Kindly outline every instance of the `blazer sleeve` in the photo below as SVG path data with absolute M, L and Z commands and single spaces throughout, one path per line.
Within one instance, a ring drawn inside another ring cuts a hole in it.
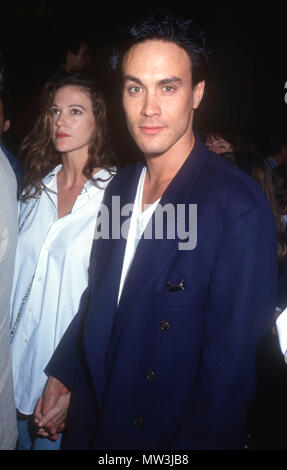
M 276 302 L 277 278 L 277 242 L 276 231 L 272 212 L 266 204 L 259 204 L 237 217 L 227 228 L 214 264 L 204 311 L 205 319 L 204 341 L 201 360 L 197 375 L 174 446 L 175 449 L 231 449 L 245 447 L 244 437 L 248 435 L 243 430 L 247 421 L 248 408 L 255 390 L 256 374 L 256 350 L 268 329 L 271 328 Z

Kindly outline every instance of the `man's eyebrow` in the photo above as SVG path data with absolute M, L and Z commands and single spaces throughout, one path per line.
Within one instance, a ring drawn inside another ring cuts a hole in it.
M 180 83 L 182 82 L 180 78 L 175 76 L 171 76 L 173 77 L 170 77 L 159 80 L 158 85 L 166 85 L 168 84 L 177 82 Z M 126 75 L 123 79 L 124 82 L 129 81 L 130 81 L 143 85 L 142 81 L 138 78 L 134 76 L 130 75 Z
M 142 84 L 141 80 L 136 77 L 135 77 L 131 75 L 127 75 L 123 77 L 123 81 L 125 82 L 127 81 L 131 81 L 142 85 Z
M 176 82 L 180 83 L 183 81 L 178 77 L 175 76 L 173 77 L 163 79 L 158 82 L 159 85 L 166 85 L 171 83 L 175 83 Z

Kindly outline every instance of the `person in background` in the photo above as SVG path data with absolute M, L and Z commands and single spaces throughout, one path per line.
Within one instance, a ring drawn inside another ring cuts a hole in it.
M 275 194 L 280 208 L 281 218 L 283 224 L 286 231 L 287 225 L 287 163 L 284 163 L 272 169 L 272 175 L 274 186 Z
M 72 72 L 80 72 L 87 71 L 89 66 L 91 63 L 91 56 L 90 49 L 89 45 L 87 41 L 79 38 L 69 37 L 60 42 L 58 53 L 58 61 L 59 65 L 57 70 L 53 71 L 47 81 L 54 80 Z M 57 56 L 55 56 L 55 61 L 57 60 Z
M 2 151 L 9 161 L 14 172 L 17 180 L 18 186 L 20 185 L 21 181 L 22 169 L 19 161 L 8 147 L 4 144 L 3 140 L 3 136 L 9 129 L 11 124 L 11 120 L 9 115 L 9 111 L 8 100 L 7 92 L 1 92 L 0 95 L 0 147 Z
M 235 152 L 234 155 L 236 167 L 248 174 L 259 184 L 265 193 L 271 207 L 275 220 L 277 231 L 277 251 L 279 263 L 287 256 L 287 249 L 286 236 L 281 216 L 281 209 L 278 200 L 272 176 L 272 173 L 262 155 L 258 152 Z
M 81 71 L 87 67 L 91 63 L 91 58 L 89 46 L 88 42 L 83 40 L 72 40 L 66 44 L 65 59 L 61 66 L 62 69 L 68 73 L 77 71 Z
M 80 298 L 88 283 L 88 268 L 97 215 L 106 187 L 114 173 L 114 156 L 107 131 L 105 103 L 93 79 L 82 74 L 74 73 L 47 83 L 44 89 L 41 114 L 31 132 L 23 142 L 21 149 L 25 154 L 25 162 L 22 192 L 19 205 L 19 241 L 17 249 L 14 279 L 11 300 L 11 336 L 15 398 L 18 417 L 18 450 L 58 449 L 60 441 L 56 442 L 34 435 L 32 417 L 36 403 L 45 385 L 46 377 L 43 371 L 59 341 L 79 307 Z
M 278 166 L 271 171 L 262 155 L 258 152 L 235 152 L 231 154 L 221 153 L 221 157 L 249 175 L 259 184 L 266 195 L 273 213 L 276 224 L 277 234 L 278 282 L 276 305 L 273 328 L 267 332 L 258 350 L 257 357 L 257 368 L 258 372 L 256 392 L 249 411 L 249 428 L 250 436 L 249 447 L 255 449 L 287 449 L 284 432 L 287 413 L 286 403 L 287 383 L 287 377 L 279 347 L 281 342 L 283 350 L 284 336 L 287 350 L 286 334 L 287 328 L 279 330 L 279 344 L 276 332 L 276 320 L 287 304 L 287 265 L 286 261 L 287 249 L 287 241 L 285 228 L 282 219 L 282 212 L 286 206 L 286 182 L 283 177 L 285 171 L 280 171 L 283 166 Z M 278 322 L 280 328 L 284 322 L 284 314 Z
M 13 450 L 16 444 L 17 432 L 16 416 L 13 392 L 12 363 L 11 358 L 11 352 L 9 340 L 9 324 L 10 296 L 12 285 L 18 231 L 17 226 L 17 185 L 15 175 L 2 149 L 0 147 L 0 424 L 0 450 Z M 3 60 L 0 52 L 0 97 L 4 90 L 5 85 L 3 70 Z
M 278 313 L 276 321 L 276 325 L 279 339 L 280 349 L 287 363 L 287 262 L 286 258 L 279 268 L 278 304 Z M 286 222 L 287 216 L 287 163 L 283 163 L 280 165 L 275 166 L 272 170 L 272 176 L 274 184 L 275 193 L 281 213 L 281 219 L 284 229 L 285 237 L 287 238 Z
M 286 130 L 283 132 L 277 132 L 270 136 L 268 146 L 268 155 L 266 159 L 267 165 L 272 169 L 285 163 L 287 163 L 287 139 Z
M 35 412 L 38 425 L 55 437 L 68 408 L 60 405 L 71 392 L 71 398 L 62 449 L 181 449 L 238 449 L 246 446 L 248 409 L 255 389 L 256 376 L 255 357 L 259 342 L 272 323 L 275 306 L 277 263 L 275 223 L 270 206 L 262 190 L 253 180 L 209 151 L 193 130 L 193 118 L 203 96 L 208 55 L 205 36 L 193 21 L 160 11 L 152 13 L 134 23 L 128 30 L 126 39 L 115 55 L 118 83 L 122 83 L 122 100 L 129 131 L 144 155 L 145 162 L 123 168 L 112 181 L 105 195 L 104 203 L 109 210 L 108 223 L 116 214 L 112 213 L 114 197 L 120 197 L 119 213 L 130 202 L 133 208 L 128 232 L 117 238 L 101 237 L 94 243 L 91 260 L 97 262 L 81 306 L 45 370 L 49 379 Z M 171 237 L 175 222 L 174 218 L 158 218 L 164 208 L 176 211 L 178 224 L 180 207 L 186 215 L 184 226 L 194 229 L 182 237 L 179 230 Z M 150 230 L 155 226 L 162 229 L 162 237 Z M 197 208 L 196 217 L 191 210 L 195 204 Z
M 218 127 L 209 130 L 205 135 L 204 140 L 207 147 L 212 151 L 218 154 L 229 153 L 233 153 L 239 151 L 244 151 L 251 150 L 251 147 L 243 138 L 238 132 L 231 128 Z

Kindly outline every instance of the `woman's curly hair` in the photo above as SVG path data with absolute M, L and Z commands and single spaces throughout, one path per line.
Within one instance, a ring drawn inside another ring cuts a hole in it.
M 46 175 L 62 162 L 62 154 L 56 150 L 52 141 L 51 118 L 51 109 L 56 91 L 66 86 L 72 86 L 77 87 L 86 92 L 91 99 L 96 125 L 93 136 L 89 145 L 88 155 L 88 159 L 83 169 L 83 173 L 87 179 L 92 181 L 96 184 L 100 180 L 92 177 L 95 168 L 103 168 L 107 170 L 112 174 L 114 166 L 117 166 L 116 158 L 111 146 L 107 125 L 107 117 L 106 106 L 102 95 L 99 91 L 95 81 L 87 75 L 82 73 L 63 74 L 49 80 L 45 85 L 42 91 L 40 116 L 38 118 L 33 128 L 23 141 L 20 148 L 20 155 L 24 157 L 24 170 L 22 184 L 22 190 L 25 189 L 20 199 L 25 200 L 33 197 L 37 197 L 41 190 L 43 177 Z

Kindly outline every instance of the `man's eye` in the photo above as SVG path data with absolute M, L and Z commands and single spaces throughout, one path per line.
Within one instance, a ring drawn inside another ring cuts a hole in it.
M 175 90 L 175 88 L 174 87 L 169 85 L 165 85 L 163 88 L 163 91 L 168 93 L 176 91 Z
M 137 94 L 141 91 L 141 87 L 137 86 L 133 86 L 128 88 L 128 92 L 131 94 Z

